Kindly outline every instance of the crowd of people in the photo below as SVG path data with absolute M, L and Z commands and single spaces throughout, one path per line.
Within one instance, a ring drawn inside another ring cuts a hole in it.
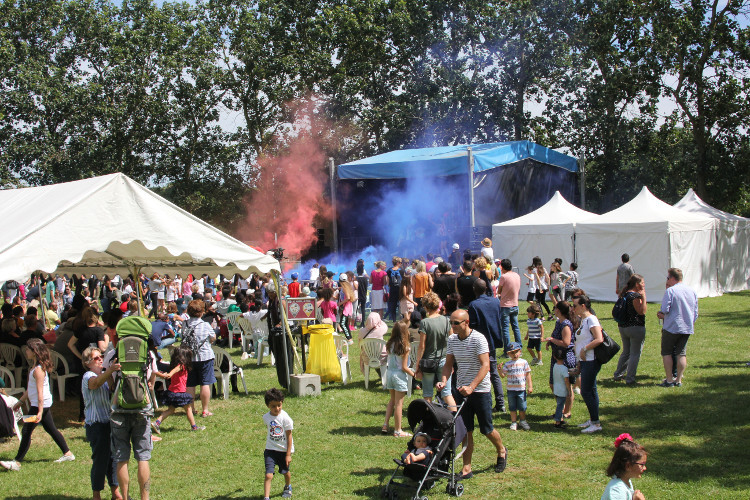
M 115 498 L 127 498 L 127 463 L 131 450 L 116 446 L 114 436 L 133 440 L 141 497 L 148 498 L 151 443 L 175 408 L 185 408 L 191 431 L 204 430 L 195 417 L 209 418 L 215 359 L 210 345 L 226 343 L 233 329 L 225 316 L 234 311 L 248 319 L 255 328 L 280 326 L 282 299 L 310 296 L 317 301 L 318 321 L 331 324 L 350 343 L 371 338 L 386 340 L 381 363 L 389 396 L 382 432 L 399 437 L 412 436 L 402 426 L 403 401 L 411 383 L 428 402 L 436 398 L 461 415 L 468 432 L 461 473 L 462 480 L 471 478 L 475 423 L 497 450 L 496 473 L 505 470 L 509 454 L 493 421 L 493 413 L 510 411 L 510 430 L 532 429 L 526 418 L 528 397 L 534 390 L 532 366 L 543 366 L 542 347 L 550 351 L 548 382 L 557 404 L 552 420 L 555 429 L 565 428 L 572 414 L 576 393 L 582 396 L 589 419 L 579 426 L 584 435 L 602 431 L 596 380 L 602 367 L 594 352 L 603 341 L 603 329 L 580 282 L 575 262 L 564 273 L 562 258 L 551 262 L 548 271 L 537 256 L 520 276 L 509 259 L 495 259 L 490 240 L 486 238 L 479 253 L 461 252 L 456 243 L 446 259 L 432 254 L 412 259 L 393 256 L 390 267 L 383 261 L 373 262 L 370 272 L 361 258 L 353 269 L 335 273 L 315 263 L 307 281 L 294 272 L 278 291 L 269 276 L 229 277 L 151 275 L 102 277 L 33 276 L 27 283 L 5 282 L 0 341 L 23 347 L 33 369 L 29 371 L 28 389 L 20 400 L 29 401 L 34 418 L 24 424 L 22 444 L 14 460 L 0 462 L 8 470 L 18 470 L 26 454 L 34 427 L 40 422 L 64 453 L 59 462 L 75 459 L 52 422 L 48 373 L 53 369 L 47 349 L 53 349 L 82 375 L 80 386 L 80 420 L 84 422 L 94 461 L 90 478 L 95 498 L 99 498 L 106 478 Z M 148 413 L 135 418 L 111 412 L 108 395 L 119 365 L 114 357 L 119 321 L 130 316 L 155 318 L 151 324 L 149 379 L 160 377 L 170 381 L 160 400 L 167 408 L 152 422 Z M 680 387 L 686 364 L 686 345 L 697 317 L 697 297 L 683 283 L 680 269 L 668 269 L 665 297 L 657 314 L 663 322 L 661 349 L 666 375 L 662 387 Z M 616 276 L 622 349 L 612 379 L 637 385 L 636 374 L 645 338 L 646 293 L 644 280 L 623 257 Z M 291 418 L 281 411 L 282 393 L 267 394 L 269 433 L 282 431 L 289 439 L 279 446 L 279 435 L 266 458 L 266 497 L 275 465 L 286 478 L 285 496 L 291 496 L 289 469 L 291 458 Z M 630 439 L 620 442 L 608 474 L 614 477 L 603 498 L 611 498 L 624 488 L 636 499 L 630 480 L 645 471 L 645 452 Z M 524 278 L 527 293 L 525 337 L 518 320 Z M 160 351 L 171 347 L 170 362 L 163 362 Z M 201 413 L 194 412 L 195 397 L 201 401 Z M 44 324 L 36 317 L 43 301 Z M 525 345 L 532 363 L 520 357 Z M 363 352 L 360 362 L 361 369 L 368 361 Z M 413 461 L 425 450 L 408 456 Z M 627 450 L 631 458 L 617 458 Z

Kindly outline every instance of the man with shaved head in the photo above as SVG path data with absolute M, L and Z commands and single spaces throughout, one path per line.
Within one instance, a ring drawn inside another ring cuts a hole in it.
M 461 415 L 467 430 L 467 439 L 466 450 L 463 455 L 462 480 L 473 477 L 471 460 L 474 446 L 473 435 L 475 414 L 481 431 L 495 446 L 497 453 L 495 472 L 503 472 L 507 462 L 507 449 L 503 446 L 501 438 L 492 421 L 492 404 L 489 371 L 490 364 L 489 355 L 489 346 L 486 337 L 469 326 L 469 315 L 467 311 L 459 309 L 452 314 L 450 320 L 452 332 L 448 340 L 446 360 L 441 376 L 436 388 L 438 392 L 442 390 L 456 362 L 457 366 L 456 398 L 459 405 L 461 400 L 465 400 Z

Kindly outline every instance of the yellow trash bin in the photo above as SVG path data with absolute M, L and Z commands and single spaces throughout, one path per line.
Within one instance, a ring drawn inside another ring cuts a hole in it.
M 334 329 L 333 325 L 321 324 L 322 325 L 308 325 L 307 330 L 310 335 L 309 348 L 306 373 L 320 375 L 322 383 L 331 382 L 338 382 L 342 381 L 341 367 L 339 362 L 333 337 Z

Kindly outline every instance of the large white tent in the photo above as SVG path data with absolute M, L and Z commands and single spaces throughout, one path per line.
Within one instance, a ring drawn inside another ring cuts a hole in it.
M 722 211 L 709 205 L 697 196 L 690 188 L 683 198 L 673 206 L 683 210 L 707 216 L 716 220 L 716 261 L 718 277 L 718 284 L 720 292 L 730 292 L 750 289 L 750 219 L 742 217 Z
M 534 256 L 540 256 L 546 267 L 558 256 L 568 263 L 575 260 L 575 243 L 574 238 L 576 223 L 596 215 L 584 210 L 568 202 L 557 190 L 548 202 L 539 208 L 521 217 L 492 225 L 492 235 L 494 254 L 501 258 L 509 258 L 514 266 L 518 266 L 521 273 L 526 272 L 525 268 L 530 264 Z
M 580 285 L 594 299 L 613 301 L 615 297 L 615 270 L 623 253 L 629 253 L 635 271 L 644 276 L 648 302 L 661 301 L 665 286 L 667 268 L 677 267 L 682 269 L 685 283 L 690 286 L 702 297 L 718 295 L 715 253 L 713 249 L 715 237 L 715 224 L 713 219 L 700 214 L 688 212 L 672 206 L 658 199 L 645 187 L 633 200 L 614 210 L 576 224 L 576 247 L 579 265 Z
M 0 191 L 0 203 L 6 215 L 0 221 L 0 280 L 24 280 L 37 270 L 47 273 L 109 274 L 122 273 L 138 269 L 146 273 L 158 272 L 203 274 L 221 272 L 225 274 L 280 271 L 279 263 L 273 258 L 263 254 L 176 206 L 123 174 L 117 173 L 63 184 Z

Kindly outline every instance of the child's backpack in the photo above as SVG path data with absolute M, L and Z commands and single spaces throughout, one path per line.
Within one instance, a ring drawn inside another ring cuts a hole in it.
M 120 376 L 113 397 L 113 406 L 117 407 L 119 411 L 128 411 L 139 412 L 150 405 L 150 394 L 147 377 L 148 359 L 148 342 L 152 329 L 151 323 L 145 318 L 141 316 L 130 316 L 123 319 L 118 323 L 116 328 L 119 340 L 117 345 L 116 360 L 121 365 Z
M 618 325 L 625 320 L 627 304 L 627 300 L 626 295 L 623 295 L 618 298 L 613 307 L 612 312 L 612 316 L 615 321 Z

